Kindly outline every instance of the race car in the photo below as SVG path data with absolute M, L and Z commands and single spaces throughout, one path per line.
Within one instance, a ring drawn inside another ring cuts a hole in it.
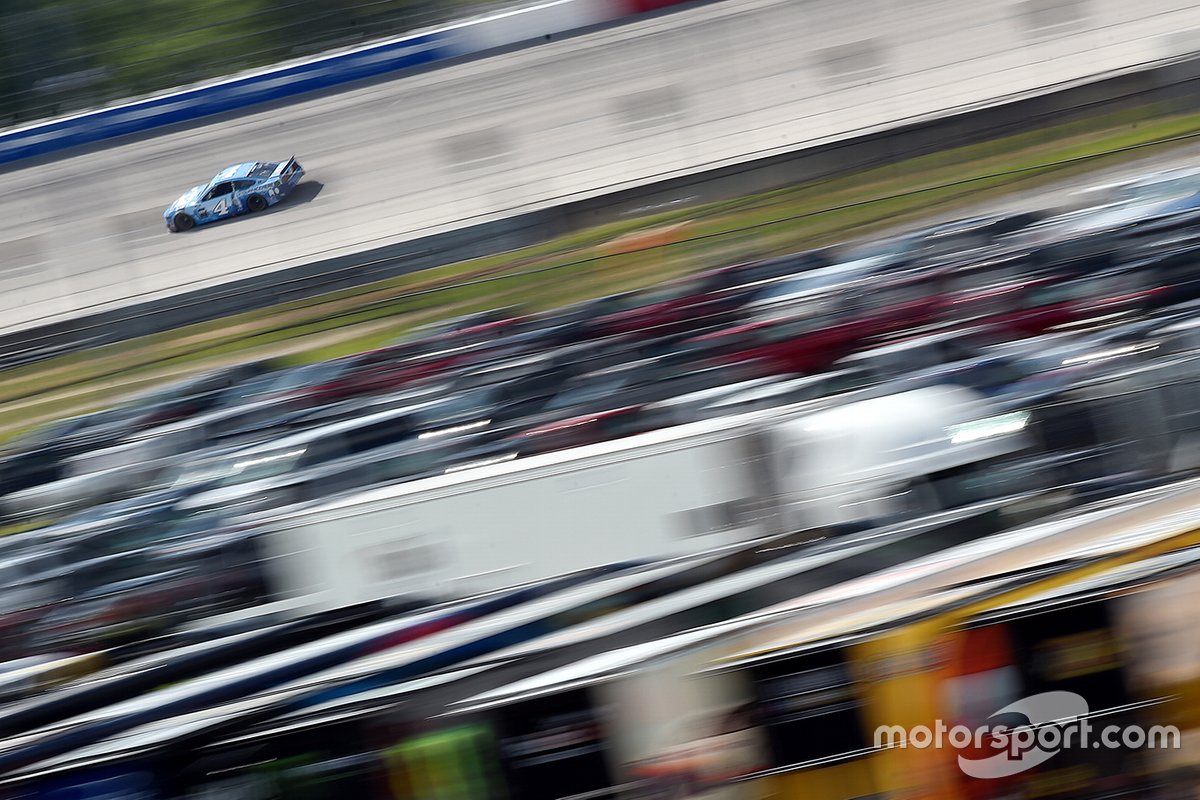
M 305 174 L 294 156 L 284 162 L 247 162 L 228 167 L 220 172 L 207 183 L 188 190 L 164 211 L 163 218 L 169 231 L 174 232 L 186 231 L 196 226 L 243 213 L 261 211 L 277 203 L 291 192 Z

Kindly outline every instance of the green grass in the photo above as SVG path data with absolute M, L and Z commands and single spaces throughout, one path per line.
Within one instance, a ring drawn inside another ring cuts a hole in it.
M 323 359 L 379 346 L 414 325 L 431 319 L 504 305 L 543 309 L 600 295 L 640 287 L 673 276 L 746 258 L 766 256 L 864 235 L 913 220 L 1178 145 L 1177 139 L 1200 133 L 1200 115 L 1164 116 L 1151 107 L 931 154 L 880 167 L 751 196 L 600 226 L 525 249 L 449 265 L 69 355 L 0 372 L 0 436 L 11 435 L 41 421 L 106 405 L 124 394 L 197 370 L 250 357 L 272 356 L 293 364 Z M 636 233 L 663 229 L 680 225 L 674 244 L 638 252 L 612 252 L 614 239 Z

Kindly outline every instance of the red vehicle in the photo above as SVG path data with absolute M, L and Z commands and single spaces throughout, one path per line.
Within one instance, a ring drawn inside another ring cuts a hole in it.
M 603 308 L 612 309 L 595 318 L 590 326 L 595 336 L 636 333 L 654 335 L 670 334 L 689 324 L 702 324 L 708 317 L 718 322 L 731 310 L 730 304 L 722 297 L 703 290 L 704 276 L 695 276 L 662 285 L 610 298 Z
M 936 319 L 943 302 L 937 293 L 936 274 L 917 273 L 870 285 L 858 285 L 848 291 L 838 290 L 814 303 L 817 310 L 777 320 L 760 321 L 702 335 L 684 344 L 696 348 L 698 357 L 719 363 L 758 361 L 765 364 L 769 373 L 811 373 L 823 371 L 870 340 L 910 328 L 930 324 Z
M 319 405 L 359 396 L 390 391 L 458 365 L 464 360 L 465 354 L 456 350 L 415 356 L 405 354 L 402 348 L 393 349 L 389 348 L 370 352 L 358 357 L 345 375 L 331 382 L 313 387 L 306 394 Z
M 494 309 L 431 323 L 414 328 L 393 344 L 408 344 L 418 341 L 424 342 L 447 341 L 453 339 L 457 341 L 480 341 L 493 338 L 496 332 L 505 333 L 518 326 L 528 318 L 518 315 L 514 307 Z
M 727 322 L 730 314 L 739 308 L 751 287 L 757 284 L 827 265 L 829 260 L 822 252 L 803 252 L 777 258 L 741 263 L 688 276 L 645 289 L 609 298 L 609 311 L 593 320 L 594 330 L 601 335 L 636 333 L 660 335 Z
M 459 326 L 455 326 L 430 336 L 422 337 L 419 341 L 432 348 L 478 345 L 496 341 L 520 329 L 527 318 L 522 316 L 496 318 L 490 314 L 483 314 Z
M 1004 338 L 1021 337 L 1119 320 L 1152 306 L 1163 288 L 1145 285 L 1132 271 L 1112 271 L 1104 274 L 1070 279 L 1047 277 L 1005 283 L 982 289 L 961 291 L 947 296 L 942 313 L 943 320 L 950 323 L 983 327 Z
M 476 362 L 492 349 L 492 344 L 482 345 L 455 346 L 429 351 L 410 345 L 395 345 L 351 357 L 348 368 L 333 380 L 302 389 L 299 393 L 308 404 L 319 406 L 351 398 L 397 390 L 418 381 L 435 377 L 457 367 Z
M 309 404 L 322 405 L 360 396 L 397 390 L 417 381 L 438 376 L 458 367 L 477 362 L 491 355 L 502 346 L 505 334 L 519 327 L 524 318 L 505 318 L 453 329 L 409 341 L 404 341 L 339 360 L 346 366 L 331 379 L 299 390 L 296 394 Z
M 815 302 L 820 312 L 782 319 L 748 324 L 696 337 L 687 343 L 700 349 L 699 356 L 720 362 L 762 359 L 771 365 L 772 372 L 811 373 L 821 371 L 869 343 L 937 328 L 963 329 L 1007 339 L 1116 320 L 1152 306 L 1163 289 L 1147 286 L 1133 270 L 1118 270 L 1076 278 L 1057 276 L 1011 281 L 985 288 L 944 292 L 953 273 L 933 270 L 894 279 L 880 285 L 861 285 Z

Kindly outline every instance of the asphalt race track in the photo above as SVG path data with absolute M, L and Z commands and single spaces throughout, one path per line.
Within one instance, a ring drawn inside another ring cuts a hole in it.
M 1192 52 L 1200 38 L 1200 9 L 1182 0 L 1150 0 L 1136 5 L 1100 0 L 1058 16 L 1035 13 L 1031 4 L 968 4 L 947 0 L 900 3 L 877 0 L 741 0 L 708 5 L 543 45 L 57 160 L 0 171 L 0 333 L 286 267 L 321 256 L 343 254 L 700 169 L 814 144 Z M 162 225 L 161 210 L 180 193 L 231 162 L 298 156 L 309 176 L 292 198 L 267 212 L 172 235 Z

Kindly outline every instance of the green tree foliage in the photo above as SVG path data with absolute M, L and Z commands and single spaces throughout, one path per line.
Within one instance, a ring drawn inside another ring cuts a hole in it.
M 184 3 L 173 0 L 0 0 L 0 127 L 114 102 L 121 99 L 191 84 L 248 69 L 400 33 L 455 18 L 488 0 L 194 0 Z

